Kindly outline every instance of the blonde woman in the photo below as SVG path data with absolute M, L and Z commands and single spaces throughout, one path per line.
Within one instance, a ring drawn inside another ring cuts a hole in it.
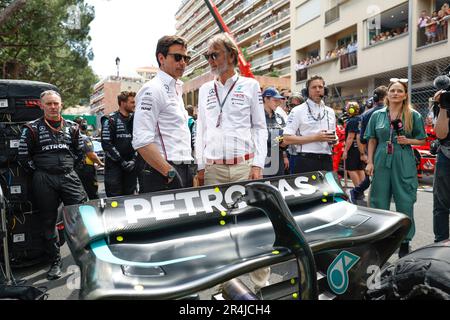
M 413 215 L 413 210 L 417 192 L 418 182 L 415 158 L 411 146 L 416 145 L 424 145 L 426 137 L 423 120 L 420 114 L 409 105 L 407 79 L 392 79 L 388 89 L 388 94 L 385 100 L 386 107 L 373 113 L 365 133 L 365 138 L 368 142 L 368 162 L 365 173 L 373 177 L 370 195 L 370 207 L 389 210 L 392 196 L 395 202 L 396 210 L 409 216 L 412 221 L 412 225 L 406 237 L 400 247 L 399 256 L 405 256 L 409 251 L 409 243 L 414 236 L 415 230 Z

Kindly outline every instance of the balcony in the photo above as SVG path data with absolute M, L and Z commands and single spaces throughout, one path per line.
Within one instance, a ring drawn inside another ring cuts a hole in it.
M 283 40 L 286 36 L 286 39 L 289 39 L 290 31 L 290 29 L 286 29 L 280 33 L 274 35 L 266 39 L 261 39 L 254 44 L 247 48 L 247 53 L 249 54 L 254 53 L 259 50 L 262 49 L 266 48 L 269 44 L 274 44 L 278 42 L 283 42 L 280 40 Z
M 206 27 L 209 23 L 213 22 L 215 25 L 215 22 L 210 13 L 206 7 L 204 8 L 199 8 L 199 12 L 198 16 L 191 19 L 185 23 L 186 27 L 184 31 L 180 35 L 184 36 L 188 42 L 194 37 L 198 35 L 196 31 L 201 30 Z M 225 0 L 219 0 L 218 3 L 224 2 L 217 7 L 220 13 L 223 9 L 223 8 L 230 4 L 234 2 L 234 0 L 227 0 L 223 2 Z
M 262 6 L 255 10 L 246 14 L 244 18 L 241 19 L 235 23 L 231 25 L 230 24 L 230 29 L 234 32 L 238 32 L 238 29 L 245 25 L 245 24 L 249 22 L 255 23 L 259 20 L 257 19 L 263 16 L 257 17 L 260 14 L 264 12 L 269 12 L 269 10 L 273 8 L 277 5 L 283 2 L 283 3 L 287 1 L 285 0 L 272 0 L 274 1 L 267 2 Z
M 283 12 L 279 15 L 268 19 L 268 20 L 261 24 L 256 27 L 250 31 L 247 32 L 236 37 L 236 41 L 239 43 L 243 42 L 243 41 L 248 39 L 252 36 L 263 31 L 266 28 L 270 26 L 275 23 L 283 21 L 286 17 L 289 17 L 290 13 L 289 11 L 285 11 L 287 12 Z
M 353 52 L 351 53 L 347 53 L 340 56 L 340 70 L 348 70 L 346 69 L 357 67 L 357 52 Z
M 430 22 L 429 27 L 421 28 L 417 28 L 417 49 L 432 46 L 439 44 L 444 43 L 448 41 L 448 36 L 450 15 L 448 15 L 437 21 Z
M 290 76 L 291 71 L 291 67 L 289 66 L 284 68 L 280 70 L 279 71 L 279 76 L 282 77 Z
M 188 7 L 187 4 L 189 2 L 193 0 L 183 0 L 180 6 L 175 15 L 177 19 L 179 17 L 184 10 Z M 192 1 L 195 2 L 195 0 Z
M 279 63 L 284 59 L 289 58 L 290 54 L 290 47 L 286 47 L 281 49 L 280 49 L 273 52 L 273 54 L 270 54 L 261 58 L 256 59 L 251 61 L 252 69 L 264 70 L 264 69 L 269 67 L 273 64 L 275 63 Z
M 191 20 L 200 9 L 200 8 L 204 3 L 204 1 L 202 0 L 197 0 L 197 3 L 193 5 L 192 9 L 187 13 L 183 15 L 186 16 L 179 20 L 181 25 L 180 29 L 182 29 L 189 24 Z

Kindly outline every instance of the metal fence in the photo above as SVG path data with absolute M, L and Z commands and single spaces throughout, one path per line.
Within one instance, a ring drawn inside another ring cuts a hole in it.
M 425 118 L 430 112 L 431 100 L 437 90 L 433 85 L 434 80 L 437 76 L 441 75 L 450 64 L 450 57 L 440 59 L 413 66 L 412 91 L 411 103 L 416 110 Z M 330 94 L 327 100 L 327 104 L 333 107 L 339 114 L 347 101 L 356 101 L 363 105 L 369 97 L 367 93 L 359 95 L 347 96 L 341 96 L 339 93 L 339 88 L 333 85 L 329 86 Z M 403 68 L 396 70 L 390 71 L 374 77 L 375 88 L 382 85 L 388 85 L 391 78 L 408 78 L 408 72 L 407 68 Z

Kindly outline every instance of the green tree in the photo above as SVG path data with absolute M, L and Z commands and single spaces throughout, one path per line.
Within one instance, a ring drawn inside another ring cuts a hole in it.
M 55 85 L 61 90 L 65 106 L 72 106 L 78 104 L 81 100 L 89 98 L 93 84 L 98 80 L 88 63 L 93 59 L 93 53 L 90 47 L 89 25 L 95 16 L 94 8 L 88 5 L 82 0 L 30 0 L 18 10 L 13 11 L 9 16 L 0 22 L 0 77 L 8 79 L 23 79 L 47 82 Z M 18 0 L 0 0 L 0 15 L 14 5 Z

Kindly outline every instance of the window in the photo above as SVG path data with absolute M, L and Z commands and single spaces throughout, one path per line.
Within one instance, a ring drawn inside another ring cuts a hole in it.
M 307 23 L 315 18 L 320 16 L 321 11 L 320 4 L 321 0 L 310 0 L 296 8 L 297 27 Z
M 408 32 L 408 4 L 407 2 L 376 15 L 366 20 L 365 22 L 367 30 L 367 41 L 366 45 L 369 46 L 392 38 Z

